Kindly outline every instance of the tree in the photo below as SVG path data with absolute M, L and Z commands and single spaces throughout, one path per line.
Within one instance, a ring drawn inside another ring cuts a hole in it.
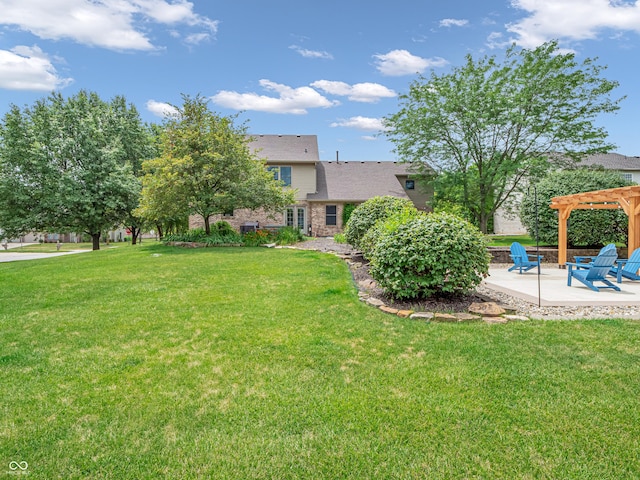
M 242 208 L 253 209 L 263 208 L 268 211 L 277 211 L 294 202 L 294 191 L 283 189 L 283 184 L 275 180 L 262 161 L 251 152 L 245 125 L 234 125 L 235 117 L 221 116 L 209 110 L 208 101 L 200 96 L 193 98 L 183 95 L 183 107 L 174 107 L 177 112 L 166 119 L 160 142 L 160 156 L 144 163 L 144 172 L 141 208 L 147 218 L 158 219 L 183 215 L 196 214 L 204 218 L 205 232 L 210 235 L 210 216 Z
M 482 232 L 486 233 L 489 220 L 497 209 L 529 178 L 541 176 L 551 166 L 578 160 L 581 156 L 610 151 L 614 146 L 606 142 L 607 132 L 592 122 L 601 114 L 617 111 L 620 100 L 611 100 L 610 93 L 618 84 L 600 77 L 603 69 L 590 58 L 579 64 L 572 53 L 561 54 L 556 42 L 548 42 L 533 50 L 508 48 L 503 65 L 492 56 L 475 61 L 469 54 L 464 65 L 453 69 L 451 73 L 439 76 L 434 73 L 428 79 L 422 76 L 411 84 L 409 92 L 400 97 L 400 111 L 384 119 L 385 133 L 394 144 L 401 161 L 410 162 L 433 182 L 436 193 L 450 185 L 451 175 L 439 186 L 437 174 L 446 172 L 458 179 L 453 196 L 460 195 L 465 209 L 469 211 Z
M 99 240 L 102 232 L 121 223 L 137 203 L 140 185 L 133 174 L 133 163 L 139 153 L 138 147 L 146 142 L 137 111 L 120 96 L 109 102 L 102 101 L 97 94 L 83 91 L 65 100 L 59 93 L 51 94 L 48 98 L 38 101 L 30 108 L 11 107 L 2 122 L 0 146 L 0 224 L 24 230 L 84 232 L 91 236 L 94 250 L 99 249 Z
M 553 197 L 626 186 L 630 184 L 622 178 L 618 172 L 595 168 L 578 168 L 580 169 L 552 172 L 536 183 L 535 196 L 533 188 L 523 197 L 520 208 L 520 217 L 523 224 L 533 238 L 538 230 L 538 239 L 543 243 L 554 245 L 558 240 L 558 211 L 549 207 Z M 624 210 L 574 210 L 569 217 L 567 237 L 570 246 L 601 246 L 611 242 L 618 243 L 626 243 L 628 234 L 628 218 Z

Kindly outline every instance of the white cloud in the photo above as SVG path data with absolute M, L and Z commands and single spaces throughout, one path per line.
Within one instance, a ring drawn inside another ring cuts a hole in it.
M 367 82 L 350 85 L 344 82 L 336 81 L 320 80 L 312 83 L 310 85 L 332 95 L 347 96 L 349 100 L 358 102 L 371 103 L 377 102 L 382 98 L 389 98 L 398 95 L 394 91 L 380 84 Z
M 464 19 L 451 19 L 447 18 L 449 19 L 444 19 L 439 22 L 440 27 L 453 27 L 451 26 L 460 27 L 465 26 L 468 24 L 468 20 Z
M 38 47 L 17 46 L 10 51 L 0 49 L 0 88 L 12 90 L 45 91 L 50 91 L 63 88 L 72 83 L 73 79 L 61 77 L 47 55 Z
M 152 50 L 156 48 L 138 24 L 152 22 L 173 26 L 184 25 L 204 30 L 207 34 L 215 34 L 217 30 L 217 22 L 196 14 L 193 10 L 193 3 L 183 0 L 169 2 L 165 0 L 0 0 L 1 15 L 0 24 L 16 26 L 41 38 L 50 40 L 69 39 L 82 44 L 96 46 L 116 50 Z
M 263 78 L 259 83 L 266 90 L 274 92 L 279 96 L 275 97 L 253 93 L 240 93 L 233 91 L 221 91 L 212 97 L 212 101 L 217 105 L 236 110 L 258 111 L 275 113 L 306 114 L 308 108 L 326 108 L 339 105 L 339 102 L 329 100 L 310 87 L 302 87 L 294 88 L 273 82 Z
M 151 112 L 155 115 L 161 117 L 167 117 L 178 113 L 178 110 L 173 106 L 167 103 L 156 101 L 152 99 L 147 101 L 146 106 L 147 110 Z
M 197 45 L 203 42 L 208 41 L 211 37 L 212 36 L 208 33 L 197 33 L 195 34 L 187 35 L 184 40 L 185 43 L 191 45 Z
M 380 131 L 384 129 L 383 121 L 379 118 L 375 118 L 359 116 L 355 116 L 347 119 L 341 119 L 336 122 L 330 124 L 331 127 L 343 127 L 354 128 L 359 130 L 368 131 Z
M 597 38 L 599 34 L 606 30 L 625 30 L 640 33 L 640 2 L 631 3 L 614 0 L 556 0 L 552 1 L 536 0 L 512 0 L 512 6 L 525 11 L 529 14 L 525 19 L 507 25 L 507 30 L 516 36 L 513 41 L 526 48 L 534 48 L 551 39 L 570 40 L 574 41 Z
M 380 54 L 374 55 L 377 69 L 384 75 L 391 76 L 395 76 L 410 75 L 423 72 L 430 67 L 441 67 L 447 65 L 447 61 L 441 58 L 437 57 L 431 59 L 427 59 L 413 55 L 406 50 L 393 50 L 386 54 Z
M 289 48 L 295 51 L 305 58 L 316 58 L 327 59 L 331 60 L 335 57 L 329 53 L 325 51 L 316 51 L 302 48 L 296 45 L 291 45 Z

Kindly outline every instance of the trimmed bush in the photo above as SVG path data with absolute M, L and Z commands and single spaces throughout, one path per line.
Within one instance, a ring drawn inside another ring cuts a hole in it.
M 371 258 L 380 238 L 385 234 L 394 232 L 401 225 L 419 216 L 426 214 L 417 210 L 414 206 L 405 207 L 398 212 L 394 212 L 388 217 L 378 220 L 364 235 L 360 241 L 360 249 L 364 257 L 368 259 Z
M 211 233 L 217 233 L 221 235 L 226 235 L 234 233 L 237 233 L 229 223 L 225 221 L 221 220 L 214 223 L 211 227 Z
M 443 212 L 419 216 L 397 226 L 395 230 L 385 233 L 380 237 L 372 255 L 370 271 L 371 275 L 390 296 L 397 299 L 414 299 L 434 296 L 463 294 L 473 289 L 487 276 L 490 257 L 487 251 L 486 237 L 474 226 L 458 217 Z
M 349 244 L 356 248 L 361 248 L 360 241 L 365 234 L 378 220 L 387 218 L 393 213 L 401 211 L 403 208 L 413 206 L 411 200 L 388 196 L 378 196 L 370 199 L 361 204 L 354 209 L 345 228 L 344 233 L 346 239 Z
M 630 185 L 617 172 L 600 169 L 583 168 L 574 170 L 567 170 L 550 173 L 536 185 L 538 214 L 538 239 L 541 243 L 557 245 L 558 237 L 558 211 L 549 207 L 552 197 L 561 196 L 584 192 L 620 187 Z M 570 246 L 587 246 L 600 247 L 609 243 L 626 243 L 628 232 L 628 218 L 623 210 L 576 210 L 571 213 L 568 223 L 567 239 Z M 523 199 L 520 208 L 520 218 L 529 235 L 535 239 L 536 233 L 536 205 L 533 188 Z
M 275 238 L 275 242 L 279 245 L 291 245 L 303 241 L 304 237 L 301 232 L 299 228 L 287 226 L 278 230 Z
M 180 234 L 165 235 L 162 240 L 165 244 L 171 242 L 201 243 L 209 246 L 222 245 L 227 245 L 242 244 L 242 239 L 240 234 L 231 228 L 228 230 L 223 226 L 219 229 L 211 228 L 211 234 L 207 236 L 205 230 L 200 228 L 190 230 L 187 232 Z

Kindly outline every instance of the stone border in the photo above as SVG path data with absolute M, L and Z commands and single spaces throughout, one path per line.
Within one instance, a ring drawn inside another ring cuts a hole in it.
M 375 281 L 370 280 L 357 283 L 358 296 L 361 301 L 385 313 L 402 318 L 408 318 L 427 322 L 458 323 L 481 321 L 490 324 L 502 324 L 511 321 L 529 321 L 529 317 L 513 314 L 515 310 L 511 306 L 501 305 L 493 301 L 471 303 L 467 312 L 461 312 L 451 313 L 418 311 L 397 309 L 386 304 L 381 299 L 371 296 L 366 289 L 375 287 Z M 343 254 L 330 252 L 347 262 L 350 269 L 361 266 L 358 262 L 354 262 L 352 258 L 360 253 Z

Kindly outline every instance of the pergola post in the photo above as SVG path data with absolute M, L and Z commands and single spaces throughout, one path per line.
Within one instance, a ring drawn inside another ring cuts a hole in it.
M 571 208 L 561 208 L 558 212 L 558 262 L 559 268 L 563 268 L 567 261 L 567 221 L 569 216 L 571 212 Z
M 630 256 L 632 252 L 640 246 L 640 197 L 632 197 L 629 202 L 629 210 L 628 215 L 629 219 L 628 228 L 628 251 L 627 255 Z

